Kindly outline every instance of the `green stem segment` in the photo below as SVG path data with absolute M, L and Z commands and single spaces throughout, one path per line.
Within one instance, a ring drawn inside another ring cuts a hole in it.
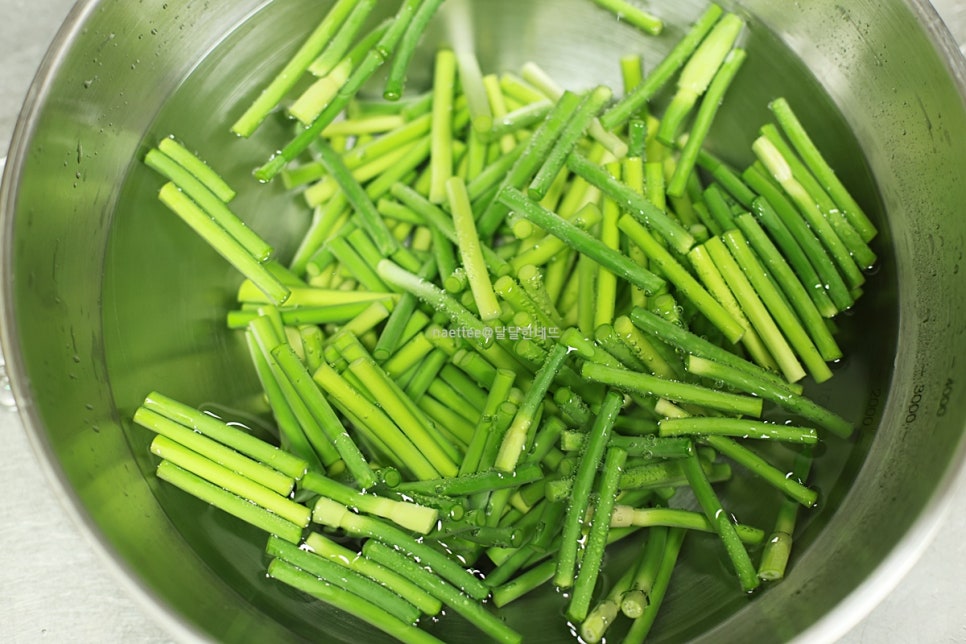
M 553 578 L 556 585 L 565 589 L 574 585 L 578 558 L 579 543 L 592 490 L 598 467 L 602 459 L 615 422 L 623 404 L 623 397 L 615 392 L 609 392 L 605 398 L 590 430 L 574 481 L 563 529 L 560 549 Z
M 682 460 L 687 478 L 692 490 L 707 518 L 720 538 L 739 578 L 742 589 L 746 592 L 750 592 L 758 586 L 760 581 L 746 549 L 740 539 L 730 514 L 723 508 L 708 479 L 696 454 Z

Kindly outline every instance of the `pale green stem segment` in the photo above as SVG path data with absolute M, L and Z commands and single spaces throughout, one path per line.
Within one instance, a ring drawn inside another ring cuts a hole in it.
M 729 342 L 734 343 L 740 341 L 745 332 L 744 326 L 697 281 L 647 230 L 632 217 L 625 215 L 619 220 L 619 226 L 629 239 L 640 247 L 648 258 L 671 283 L 675 285 L 680 293 L 687 298 L 722 332 Z
M 425 507 L 414 503 L 399 501 L 379 496 L 370 492 L 360 492 L 337 481 L 310 471 L 298 486 L 357 509 L 392 521 L 401 527 L 426 535 L 436 526 L 439 516 L 438 509 Z
M 302 527 L 252 503 L 248 500 L 225 490 L 182 468 L 167 460 L 162 460 L 157 469 L 158 478 L 171 484 L 207 503 L 263 530 L 293 543 L 298 543 L 302 535 Z
M 660 35 L 663 30 L 664 24 L 661 19 L 644 11 L 638 7 L 625 0 L 594 0 L 595 3 L 613 13 L 618 17 L 618 19 L 632 25 L 646 33 L 655 36 Z
M 453 330 L 460 338 L 471 340 L 484 349 L 493 343 L 493 331 L 487 327 L 474 315 L 455 299 L 433 284 L 403 269 L 390 260 L 382 260 L 377 266 L 377 271 L 382 279 L 402 290 L 412 293 L 435 310 L 445 314 L 458 328 Z
M 281 495 L 290 495 L 294 485 L 293 479 L 236 451 L 155 412 L 141 406 L 135 413 L 133 419 L 138 424 L 170 439 L 228 469 L 262 485 Z
M 490 322 L 500 317 L 502 310 L 494 292 L 477 231 L 474 215 L 464 181 L 458 177 L 451 177 L 446 183 L 446 191 L 457 239 L 459 252 L 476 305 L 479 315 L 483 322 Z
M 679 158 L 673 175 L 667 185 L 667 195 L 679 198 L 684 196 L 688 181 L 691 176 L 699 154 L 727 90 L 747 56 L 744 49 L 734 49 L 728 54 L 710 85 L 707 92 L 700 105 L 693 124 Z
M 657 139 L 666 145 L 673 145 L 683 124 L 699 98 L 703 95 L 736 41 L 744 25 L 742 19 L 735 14 L 727 14 L 716 24 L 694 52 L 682 70 L 677 83 L 677 91 L 666 111 L 656 135 Z
M 539 409 L 553 380 L 566 359 L 569 348 L 558 342 L 550 352 L 546 360 L 537 373 L 502 442 L 495 465 L 497 469 L 507 472 L 513 471 L 531 439 L 531 431 Z
M 205 457 L 162 435 L 158 435 L 153 440 L 150 448 L 152 453 L 187 471 L 280 517 L 302 528 L 308 527 L 312 512 L 306 507 L 292 501 L 286 497 L 224 467 Z
M 241 243 L 216 222 L 196 203 L 176 186 L 169 182 L 162 187 L 159 193 L 159 199 L 175 213 L 220 255 L 260 289 L 274 304 L 283 304 L 288 299 L 290 291 L 259 259 L 249 253 Z
M 339 0 L 325 16 L 318 26 L 273 80 L 261 93 L 232 127 L 232 131 L 241 136 L 248 137 L 253 133 L 266 117 L 279 103 L 288 91 L 294 87 L 308 68 L 338 31 L 356 5 L 358 0 Z
M 212 415 L 195 409 L 158 392 L 150 392 L 142 404 L 144 407 L 229 447 L 284 474 L 297 480 L 302 477 L 308 466 L 304 460 L 255 437 L 240 427 L 225 422 Z
M 636 508 L 624 505 L 615 505 L 611 517 L 611 527 L 647 527 L 660 526 L 681 528 L 706 532 L 714 532 L 714 527 L 702 513 L 679 509 L 659 507 Z M 762 543 L 765 537 L 764 531 L 758 528 L 742 524 L 736 524 L 735 528 L 742 542 L 749 545 L 757 545 Z
M 375 47 L 368 52 L 363 60 L 352 73 L 344 87 L 312 123 L 266 163 L 254 171 L 255 178 L 263 182 L 271 181 L 288 163 L 296 158 L 310 146 L 318 141 L 321 133 L 349 104 L 358 92 L 392 54 L 413 19 L 417 7 L 421 4 L 421 0 L 405 0 L 388 28 L 381 36 Z
M 161 140 L 158 145 L 158 149 L 185 169 L 204 185 L 219 199 L 225 203 L 232 201 L 236 195 L 236 191 L 217 173 L 199 157 L 174 138 L 169 136 Z
M 447 181 L 453 176 L 453 120 L 452 116 L 456 78 L 456 57 L 452 50 L 442 49 L 437 52 L 433 88 L 430 166 L 431 179 L 429 201 L 437 204 L 445 202 Z
M 723 241 L 717 237 L 712 237 L 703 244 L 711 259 L 718 268 L 754 328 L 774 359 L 780 367 L 783 374 L 788 382 L 796 382 L 802 379 L 806 373 L 788 342 L 742 269 L 729 252 Z

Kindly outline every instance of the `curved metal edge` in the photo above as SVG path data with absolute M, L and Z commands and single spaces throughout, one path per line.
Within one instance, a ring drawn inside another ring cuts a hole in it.
M 797 644 L 806 644 L 837 641 L 855 627 L 893 592 L 921 558 L 938 533 L 942 522 L 951 509 L 951 492 L 960 477 L 966 476 L 966 420 L 963 421 L 963 432 L 956 453 L 929 502 L 924 508 L 909 531 L 867 578 L 830 612 L 793 641 Z M 966 110 L 966 58 L 948 27 L 929 0 L 906 0 L 911 11 L 925 29 L 958 89 L 961 100 Z
M 7 288 L 13 281 L 11 241 L 22 166 L 29 152 L 36 128 L 36 110 L 44 104 L 57 69 L 61 66 L 70 48 L 99 4 L 98 0 L 78 0 L 61 25 L 32 80 L 13 131 L 0 186 L 0 284 L 6 285 L 0 298 L 0 355 L 4 356 L 11 389 L 27 436 L 46 479 L 54 487 L 61 505 L 84 539 L 101 560 L 107 563 L 109 573 L 136 603 L 143 614 L 154 622 L 176 642 L 208 642 L 204 635 L 181 617 L 148 587 L 143 584 L 104 538 L 99 528 L 83 510 L 83 505 L 61 469 L 55 465 L 50 445 L 43 436 L 43 424 L 31 402 L 30 389 L 22 353 L 14 339 L 18 336 L 11 289 Z

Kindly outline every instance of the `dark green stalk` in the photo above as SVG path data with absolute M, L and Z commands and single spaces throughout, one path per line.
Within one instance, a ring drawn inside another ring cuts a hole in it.
M 749 593 L 756 588 L 760 582 L 749 556 L 737 533 L 735 526 L 730 514 L 723 507 L 714 491 L 697 455 L 693 455 L 681 461 L 689 484 L 705 515 L 719 536 L 732 563 L 744 591 Z
M 760 417 L 762 409 L 761 399 L 728 393 L 688 383 L 667 380 L 647 374 L 633 372 L 626 369 L 611 367 L 587 361 L 581 368 L 581 374 L 586 378 L 623 390 L 632 391 L 645 395 L 665 398 L 682 403 L 704 406 L 735 414 Z
M 615 392 L 609 392 L 605 398 L 591 428 L 589 429 L 587 442 L 580 459 L 579 467 L 575 477 L 562 534 L 561 545 L 553 578 L 556 585 L 563 588 L 568 588 L 574 585 L 577 565 L 580 535 L 584 527 L 585 517 L 590 501 L 590 496 L 598 467 L 601 461 L 614 424 L 623 404 L 623 397 Z
M 265 548 L 268 555 L 282 560 L 303 571 L 309 573 L 354 597 L 358 597 L 384 609 L 388 613 L 403 623 L 415 624 L 421 615 L 420 610 L 404 598 L 369 578 L 359 573 L 276 537 L 270 537 Z
M 444 0 L 422 0 L 412 5 L 419 5 L 414 14 L 410 23 L 406 28 L 399 42 L 398 49 L 390 65 L 388 76 L 383 93 L 385 99 L 391 101 L 398 101 L 402 96 L 410 63 L 425 30 L 441 4 Z
M 349 594 L 309 573 L 304 572 L 295 566 L 280 559 L 273 559 L 269 565 L 268 570 L 269 576 L 310 595 L 369 624 L 406 644 L 443 644 L 440 640 L 411 624 L 403 622 L 380 607 L 368 601 Z
M 544 162 L 536 173 L 528 188 L 528 196 L 536 201 L 544 198 L 560 171 L 566 166 L 567 158 L 580 138 L 584 134 L 601 110 L 612 97 L 612 91 L 605 86 L 597 86 L 585 95 L 571 117 L 562 130 Z
M 714 180 L 719 184 L 746 209 L 751 209 L 753 200 L 758 196 L 744 182 L 736 171 L 706 150 L 700 150 L 697 157 L 697 163 L 709 173 Z
M 335 179 L 359 218 L 359 221 L 382 253 L 389 254 L 397 250 L 398 244 L 370 198 L 362 187 L 345 166 L 340 155 L 333 150 L 330 145 L 320 140 L 316 147 L 316 152 L 320 161 L 326 168 L 329 174 Z
M 500 200 L 498 196 L 510 189 L 518 192 L 523 189 L 546 160 L 580 103 L 580 96 L 568 91 L 563 94 L 547 117 L 528 140 L 522 153 L 501 181 L 497 199 L 490 202 L 477 219 L 477 227 L 481 238 L 486 239 L 492 236 L 503 222 L 507 213 L 514 207 Z
M 570 618 L 579 622 L 585 619 L 590 608 L 591 601 L 603 558 L 610 526 L 610 518 L 614 505 L 620 477 L 627 454 L 622 448 L 610 446 L 607 450 L 598 487 L 597 500 L 590 523 L 590 527 L 567 612 Z
M 721 17 L 723 11 L 717 4 L 711 4 L 699 18 L 684 37 L 674 46 L 670 52 L 640 84 L 601 116 L 600 121 L 605 129 L 615 131 L 622 126 L 645 106 L 650 99 L 660 91 L 679 69 L 683 66 Z
M 664 281 L 641 267 L 626 256 L 609 248 L 600 241 L 559 216 L 546 210 L 514 189 L 508 188 L 500 191 L 499 200 L 545 230 L 549 234 L 554 235 L 576 250 L 647 292 L 658 290 L 664 285 Z
M 423 613 L 430 616 L 437 615 L 442 607 L 441 602 L 401 575 L 373 561 L 357 552 L 339 544 L 317 532 L 311 532 L 305 540 L 304 545 L 309 551 L 334 563 L 365 576 L 373 580 L 411 602 Z
M 568 169 L 583 178 L 620 204 L 623 209 L 645 226 L 656 231 L 673 249 L 682 254 L 686 253 L 695 242 L 689 232 L 646 198 L 628 186 L 615 179 L 602 167 L 590 161 L 575 151 L 568 158 Z
M 823 382 L 832 376 L 832 372 L 788 302 L 763 267 L 740 230 L 733 229 L 722 236 L 732 255 L 752 284 L 790 344 L 801 358 L 815 382 Z
M 780 152 L 768 138 L 761 136 L 753 143 L 752 147 L 759 160 L 796 206 L 799 215 L 805 219 L 809 227 L 818 237 L 850 289 L 856 289 L 864 283 L 865 277 L 853 259 L 850 252 L 829 221 L 820 210 L 816 202 L 793 175 L 791 168 Z
M 851 307 L 854 301 L 841 276 L 818 239 L 798 212 L 793 204 L 788 201 L 777 186 L 755 167 L 751 166 L 742 174 L 745 181 L 763 197 L 765 201 L 757 201 L 753 203 L 754 212 L 770 231 L 774 226 L 769 223 L 778 219 L 799 246 L 812 268 L 811 272 L 801 273 L 802 263 L 798 260 L 793 264 L 806 287 L 825 292 L 839 312 Z M 796 256 L 789 254 L 787 241 L 783 243 L 782 238 L 776 235 L 775 238 L 791 262 Z M 767 212 L 768 218 L 762 218 L 762 211 Z M 817 280 L 812 276 L 817 274 Z
M 684 197 L 687 184 L 696 163 L 697 157 L 725 95 L 734 78 L 747 56 L 744 49 L 734 49 L 727 55 L 708 88 L 699 108 L 685 144 L 681 151 L 674 173 L 667 186 L 667 194 L 673 197 Z
M 475 599 L 481 600 L 489 595 L 489 590 L 483 582 L 466 570 L 456 561 L 403 531 L 381 520 L 351 512 L 347 507 L 326 497 L 319 497 L 313 511 L 313 521 L 334 528 L 341 528 L 352 535 L 374 539 L 380 541 L 411 558 L 419 560 L 421 564 L 431 567 L 438 575 Z
M 621 479 L 620 486 L 621 490 L 649 490 L 680 487 L 687 484 L 680 459 L 674 459 L 631 466 L 627 468 Z M 727 480 L 732 476 L 730 466 L 725 463 L 715 463 L 706 466 L 706 472 L 712 483 Z
M 423 567 L 423 562 L 418 563 L 407 557 L 389 544 L 369 539 L 363 546 L 364 554 L 385 566 L 399 571 L 454 611 L 459 614 L 495 641 L 507 644 L 519 644 L 523 637 L 511 629 L 501 620 L 488 611 L 482 604 L 462 592 L 458 584 L 452 585 L 447 581 L 441 579 Z
M 621 644 L 639 644 L 644 642 L 655 620 L 666 593 L 687 530 L 673 528 L 668 531 L 664 550 L 659 567 L 655 574 L 653 583 L 648 596 L 648 603 L 641 616 L 636 618 Z
M 706 290 L 649 232 L 634 219 L 626 215 L 621 218 L 619 226 L 629 239 L 643 249 L 650 262 L 660 270 L 662 275 L 670 282 L 675 285 L 680 293 L 691 301 L 700 312 L 723 333 L 729 342 L 735 343 L 739 341 L 745 332 L 745 328 L 716 300 Z
M 768 105 L 778 120 L 783 130 L 805 162 L 846 217 L 867 243 L 876 235 L 876 228 L 835 174 L 811 139 L 785 99 L 779 98 Z
M 822 358 L 829 362 L 841 359 L 842 353 L 823 318 L 822 312 L 817 308 L 808 291 L 755 218 L 749 212 L 735 218 L 735 222 L 782 290 L 815 344 Z M 834 307 L 830 306 L 827 312 L 834 313 Z
M 786 472 L 773 466 L 760 456 L 749 449 L 729 438 L 722 436 L 704 435 L 701 440 L 708 445 L 719 451 L 722 455 L 728 457 L 760 477 L 773 486 L 806 507 L 812 507 L 817 501 L 818 495 L 816 491 L 807 487 L 797 480 L 788 476 Z
M 877 261 L 876 255 L 813 175 L 785 141 L 774 125 L 767 124 L 761 127 L 761 134 L 774 145 L 791 168 L 794 179 L 799 182 L 831 225 L 836 235 L 840 238 L 857 265 L 861 270 L 871 270 Z
M 745 419 L 713 417 L 667 418 L 659 421 L 659 435 L 663 437 L 718 435 L 740 438 L 762 439 L 814 445 L 818 442 L 818 436 L 814 429 Z

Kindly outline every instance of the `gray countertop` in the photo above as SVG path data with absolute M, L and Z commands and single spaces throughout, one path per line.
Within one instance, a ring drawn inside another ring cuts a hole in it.
M 102 561 L 99 553 L 68 516 L 45 477 L 16 413 L 2 406 L 4 392 L 0 390 L 0 434 L 5 442 L 0 454 L 0 566 L 4 581 L 0 586 L 0 642 L 152 643 L 172 641 L 173 636 L 164 632 Z M 947 512 L 928 548 L 888 597 L 847 635 L 839 641 L 848 644 L 878 644 L 884 642 L 966 642 L 966 587 L 960 577 L 966 566 L 966 512 Z M 19 107 L 35 70 L 73 0 L 0 0 L 0 60 L 5 61 L 0 69 L 0 157 L 5 154 Z M 961 0 L 935 0 L 934 4 L 954 30 L 966 41 L 966 3 Z M 949 508 L 966 508 L 966 476 L 958 477 Z

